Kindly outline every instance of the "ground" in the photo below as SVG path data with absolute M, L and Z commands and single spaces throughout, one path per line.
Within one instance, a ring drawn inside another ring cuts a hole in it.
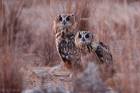
M 35 87 L 41 87 L 43 86 L 48 87 L 52 87 L 50 86 L 55 87 L 53 86 L 58 87 L 64 87 L 65 90 L 70 91 L 72 90 L 72 79 L 71 75 L 72 73 L 67 69 L 62 66 L 64 65 L 56 65 L 58 66 L 50 67 L 30 67 L 23 70 L 25 74 L 23 75 L 25 76 L 24 79 L 25 82 L 24 83 L 25 87 L 23 88 L 27 89 L 31 89 Z

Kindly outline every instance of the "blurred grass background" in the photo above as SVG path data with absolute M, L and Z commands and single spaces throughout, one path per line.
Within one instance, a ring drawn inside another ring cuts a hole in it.
M 22 64 L 26 65 L 43 66 L 52 66 L 60 63 L 60 59 L 57 53 L 55 45 L 55 40 L 52 27 L 54 17 L 59 14 L 64 13 L 72 13 L 76 15 L 78 24 L 78 29 L 83 30 L 87 30 L 91 31 L 96 34 L 96 39 L 104 42 L 109 45 L 114 59 L 114 64 L 117 71 L 116 77 L 117 89 L 120 93 L 139 93 L 140 83 L 140 42 L 139 44 L 140 38 L 140 4 L 139 0 L 23 0 L 25 1 L 19 0 L 0 0 L 0 57 L 0 72 L 1 70 L 0 76 L 3 76 L 3 73 L 8 73 L 10 68 L 6 66 L 13 66 L 15 63 L 20 66 Z M 13 70 L 14 73 L 16 73 L 15 78 L 17 77 L 22 78 L 18 74 L 17 70 Z M 0 86 L 2 86 L 3 79 L 6 81 L 4 78 L 0 78 Z M 20 83 L 16 86 L 20 86 L 21 82 Z M 7 64 L 9 65 L 3 65 L 3 63 Z

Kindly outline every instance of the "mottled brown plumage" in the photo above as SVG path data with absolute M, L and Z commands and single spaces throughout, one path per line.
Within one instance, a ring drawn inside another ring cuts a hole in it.
M 59 54 L 65 64 L 67 68 L 72 68 L 74 66 L 79 66 L 80 62 L 80 55 L 75 46 L 74 40 L 75 38 L 76 31 L 76 27 L 75 16 L 70 14 L 65 14 L 57 16 L 55 20 L 54 21 L 54 29 L 56 41 L 56 46 Z
M 105 81 L 112 77 L 114 74 L 113 61 L 111 53 L 108 47 L 109 46 L 107 46 L 101 42 L 97 43 L 99 42 L 95 42 L 93 33 L 86 31 L 81 31 L 77 32 L 77 33 L 75 37 L 75 44 L 78 49 L 79 47 L 79 49 L 81 53 L 81 59 L 85 61 L 82 61 L 82 64 L 87 65 L 88 62 L 94 62 L 98 66 L 101 73 L 100 76 L 101 74 L 102 79 L 106 80 Z
M 95 53 L 98 58 L 100 63 L 112 64 L 111 63 L 113 62 L 112 55 L 109 49 L 109 47 L 102 42 L 95 42 L 94 38 L 93 33 L 86 31 L 81 31 L 77 32 L 77 33 L 75 37 L 75 43 L 76 47 L 80 49 L 83 54 L 88 54 L 92 52 L 92 53 L 96 52 Z

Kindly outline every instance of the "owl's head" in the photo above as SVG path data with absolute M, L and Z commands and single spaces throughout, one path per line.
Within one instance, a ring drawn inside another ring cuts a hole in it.
M 85 47 L 90 44 L 91 44 L 94 38 L 93 33 L 88 31 L 81 31 L 77 32 L 77 33 L 75 37 L 75 43 L 76 47 L 81 48 Z
M 67 28 L 65 29 L 73 27 L 75 23 L 75 16 L 72 14 L 62 14 L 60 15 L 59 15 L 55 18 L 54 23 L 55 24 L 55 28 L 63 29 Z

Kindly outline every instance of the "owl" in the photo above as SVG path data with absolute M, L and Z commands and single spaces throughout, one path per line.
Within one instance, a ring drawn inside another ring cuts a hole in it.
M 76 27 L 75 16 L 71 14 L 61 14 L 63 15 L 58 15 L 54 21 L 54 29 L 56 44 L 57 50 L 62 60 L 67 68 L 72 68 L 72 66 L 79 66 L 80 64 L 80 55 L 77 48 L 76 48 L 74 40 L 75 39 L 76 31 Z M 75 67 L 78 68 L 80 67 Z
M 83 54 L 87 54 L 92 52 L 93 54 L 95 51 L 95 54 L 98 58 L 100 63 L 106 63 L 108 64 L 113 62 L 112 55 L 107 45 L 106 45 L 102 42 L 95 42 L 95 37 L 93 33 L 86 31 L 81 31 L 77 32 L 77 33 L 75 37 L 75 43 L 76 47 L 80 49 Z
M 114 75 L 114 71 L 115 71 L 113 67 L 113 61 L 112 56 L 108 47 L 109 46 L 107 46 L 101 42 L 97 43 L 99 42 L 95 42 L 95 38 L 94 34 L 90 33 L 92 32 L 84 31 L 79 31 L 75 36 L 75 44 L 78 49 L 79 49 L 81 54 L 82 54 L 81 56 L 81 60 L 85 60 L 84 61 L 84 62 L 82 61 L 82 64 L 87 65 L 88 62 L 92 62 L 96 64 L 98 65 L 96 66 L 98 66 L 101 73 L 101 75 L 102 79 L 107 80 Z

